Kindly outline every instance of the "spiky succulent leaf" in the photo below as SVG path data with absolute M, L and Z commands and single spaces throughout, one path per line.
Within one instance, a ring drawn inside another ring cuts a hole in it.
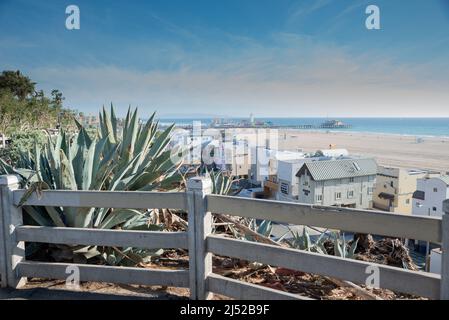
M 45 184 L 49 189 L 80 190 L 153 190 L 157 189 L 176 190 L 183 177 L 178 171 L 181 161 L 173 163 L 168 148 L 170 142 L 173 125 L 160 132 L 153 113 L 144 125 L 140 124 L 137 110 L 129 109 L 125 121 L 118 119 L 112 105 L 109 113 L 104 107 L 99 114 L 100 124 L 95 137 L 91 137 L 83 126 L 77 121 L 78 134 L 72 135 L 61 130 L 54 140 L 50 137 L 42 149 L 36 148 L 30 152 L 22 153 L 16 169 L 0 159 L 0 170 L 5 173 L 20 174 L 24 183 L 29 189 L 26 194 L 36 192 L 39 185 Z M 26 212 L 36 224 L 47 226 L 86 227 L 103 228 L 160 229 L 161 226 L 150 223 L 147 216 L 136 210 L 101 208 L 68 208 L 24 207 Z M 226 190 L 229 186 L 225 179 L 225 183 L 219 190 Z M 79 258 L 81 253 L 72 252 L 72 256 Z M 126 259 L 117 254 L 118 261 Z M 99 256 L 95 248 L 93 256 Z M 89 259 L 85 252 L 83 257 Z M 146 251 L 138 251 L 142 254 Z

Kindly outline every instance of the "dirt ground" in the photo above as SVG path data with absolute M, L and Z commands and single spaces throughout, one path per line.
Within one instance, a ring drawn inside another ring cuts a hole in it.
M 36 279 L 34 278 L 29 280 L 26 286 L 17 290 L 5 289 L 0 290 L 0 299 L 27 300 L 163 300 L 188 299 L 189 293 L 188 289 L 156 286 L 148 286 L 120 285 L 107 283 L 87 282 L 81 283 L 79 289 L 66 287 L 65 281 L 57 280 Z

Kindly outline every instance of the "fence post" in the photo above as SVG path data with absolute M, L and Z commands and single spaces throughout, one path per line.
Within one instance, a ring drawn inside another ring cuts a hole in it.
M 3 217 L 7 211 L 5 210 L 2 199 L 2 191 L 4 183 L 5 185 L 4 179 L 7 177 L 3 176 L 0 176 L 0 287 L 3 288 L 7 287 L 7 271 L 6 265 L 7 267 L 6 258 L 6 240 L 5 229 L 3 221 Z
M 195 237 L 196 233 L 195 228 L 195 205 L 194 201 L 195 199 L 195 195 L 194 191 L 190 190 L 187 184 L 187 207 L 188 213 L 188 239 L 189 261 L 189 281 L 190 299 L 195 300 L 198 298 L 197 295 L 196 285 L 197 287 L 196 278 L 196 256 L 195 254 L 196 250 Z M 186 183 L 189 184 L 189 181 Z
M 445 300 L 449 300 L 449 198 L 443 202 L 443 209 L 444 213 L 442 219 L 442 246 L 441 244 L 442 252 L 442 256 L 441 279 L 441 284 L 440 299 Z
M 2 228 L 4 239 L 3 245 L 5 256 L 5 260 L 4 258 L 6 272 L 7 286 L 15 288 L 22 286 L 26 283 L 26 278 L 20 278 L 17 276 L 16 269 L 17 264 L 25 258 L 25 242 L 17 242 L 15 238 L 15 227 L 23 224 L 22 215 L 22 210 L 13 205 L 13 190 L 17 190 L 19 186 L 19 181 L 17 176 L 11 175 L 0 176 L 1 216 Z
M 212 189 L 212 183 L 209 177 L 195 177 L 188 180 L 187 187 L 188 190 L 193 199 L 192 208 L 194 213 L 189 215 L 189 256 L 191 255 L 190 242 L 194 240 L 194 259 L 195 281 L 196 285 L 194 289 L 194 299 L 204 300 L 211 297 L 211 293 L 208 292 L 206 280 L 208 276 L 212 271 L 212 254 L 207 252 L 206 242 L 206 238 L 212 231 L 212 214 L 207 211 L 206 195 L 211 193 Z M 193 233 L 191 233 L 190 227 L 192 222 L 190 220 L 193 215 Z M 192 211 L 189 205 L 189 212 Z

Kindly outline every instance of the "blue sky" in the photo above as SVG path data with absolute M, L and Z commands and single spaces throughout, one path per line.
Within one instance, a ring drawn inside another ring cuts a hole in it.
M 0 69 L 18 69 L 31 76 L 44 91 L 59 88 L 66 97 L 66 104 L 81 111 L 94 113 L 102 105 L 114 102 L 122 114 L 129 104 L 140 107 L 146 114 L 156 109 L 160 116 L 216 115 L 247 116 L 251 112 L 258 116 L 449 116 L 449 76 L 449 0 L 443 0 L 318 0 L 314 1 L 262 0 L 223 0 L 107 1 L 103 0 L 79 1 L 48 0 L 44 1 L 0 0 Z M 81 29 L 69 31 L 65 27 L 65 7 L 71 4 L 79 5 L 81 13 Z M 365 25 L 365 9 L 370 3 L 380 7 L 381 30 L 366 30 Z

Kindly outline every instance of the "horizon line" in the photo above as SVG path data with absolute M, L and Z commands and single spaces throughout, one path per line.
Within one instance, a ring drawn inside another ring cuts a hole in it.
M 400 118 L 407 119 L 434 119 L 438 118 L 445 119 L 449 119 L 449 115 L 444 115 L 442 116 L 289 116 L 254 116 L 254 119 L 269 119 L 267 118 L 276 119 L 290 119 L 294 118 L 299 119 L 311 119 L 315 118 L 332 119 L 337 119 L 341 118 L 350 119 L 362 119 L 366 118 L 381 119 L 396 119 Z M 244 118 L 249 118 L 249 116 L 188 116 L 190 115 L 182 116 L 168 116 L 162 115 L 158 117 L 161 119 L 193 119 L 197 118 L 200 119 L 223 118 L 237 119 Z

